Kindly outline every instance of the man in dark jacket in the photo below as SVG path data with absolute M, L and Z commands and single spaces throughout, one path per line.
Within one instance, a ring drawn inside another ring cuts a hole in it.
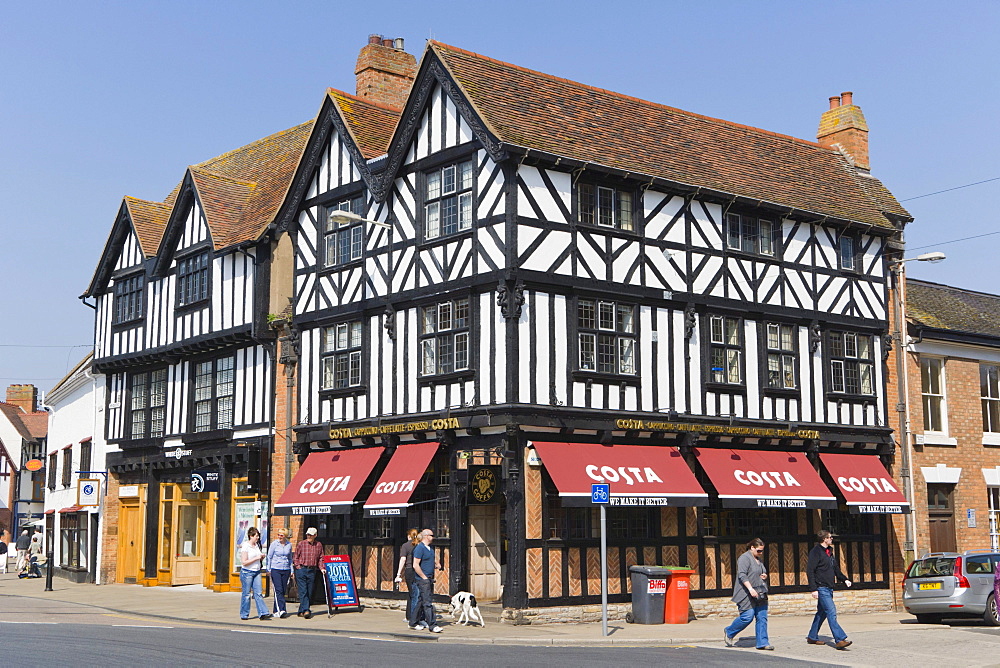
M 838 565 L 832 549 L 833 536 L 829 531 L 822 530 L 817 533 L 819 543 L 813 547 L 808 556 L 807 569 L 808 582 L 813 598 L 818 600 L 817 611 L 807 638 L 807 643 L 821 645 L 826 644 L 817 638 L 822 622 L 828 621 L 837 649 L 844 649 L 852 644 L 847 635 L 837 621 L 837 613 L 833 598 L 833 588 L 839 579 L 849 588 L 853 583 L 844 576 Z

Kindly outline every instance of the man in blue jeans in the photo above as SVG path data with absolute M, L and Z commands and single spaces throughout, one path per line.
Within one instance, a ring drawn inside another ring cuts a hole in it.
M 306 530 L 306 540 L 298 542 L 295 548 L 293 562 L 296 585 L 300 602 L 297 615 L 309 619 L 312 615 L 310 608 L 311 598 L 314 583 L 322 565 L 322 559 L 324 552 L 323 544 L 317 540 L 317 528 L 311 527 Z
M 849 588 L 853 583 L 844 576 L 839 567 L 832 548 L 833 537 L 829 531 L 822 530 L 817 533 L 819 543 L 813 547 L 809 554 L 807 564 L 807 574 L 808 582 L 813 598 L 817 599 L 817 611 L 807 638 L 807 644 L 825 645 L 824 641 L 818 639 L 819 630 L 824 621 L 828 621 L 835 643 L 835 648 L 842 650 L 853 644 L 837 621 L 837 613 L 833 598 L 833 589 L 837 581 L 842 581 Z
M 436 623 L 436 614 L 432 604 L 434 570 L 436 566 L 434 552 L 430 545 L 434 537 L 432 530 L 426 528 L 422 533 L 420 542 L 413 551 L 413 567 L 415 576 L 414 580 L 419 593 L 419 603 L 411 611 L 410 629 L 417 630 L 423 627 L 418 624 L 419 615 L 418 610 L 423 609 L 423 619 L 431 633 L 439 633 L 443 630 Z

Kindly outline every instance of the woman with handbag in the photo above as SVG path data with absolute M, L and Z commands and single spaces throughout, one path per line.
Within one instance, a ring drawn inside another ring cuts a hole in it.
M 724 631 L 724 643 L 730 647 L 735 645 L 736 635 L 755 620 L 755 630 L 756 648 L 760 650 L 775 650 L 769 643 L 767 628 L 768 603 L 767 598 L 767 571 L 762 559 L 765 543 L 759 538 L 755 538 L 746 545 L 747 551 L 739 557 L 737 564 L 737 575 L 734 581 L 732 601 L 737 604 L 739 615 Z

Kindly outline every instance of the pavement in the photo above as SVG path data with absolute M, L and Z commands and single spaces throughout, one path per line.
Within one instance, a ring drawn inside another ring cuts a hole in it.
M 53 579 L 53 591 L 45 591 L 45 579 L 19 579 L 13 574 L 0 574 L 0 611 L 12 608 L 3 598 L 20 597 L 79 605 L 141 619 L 159 619 L 228 627 L 250 631 L 337 634 L 360 638 L 408 640 L 420 642 L 538 646 L 616 646 L 722 644 L 722 629 L 731 619 L 698 619 L 685 624 L 642 625 L 609 620 L 609 636 L 602 637 L 601 623 L 525 625 L 500 624 L 488 613 L 486 627 L 457 625 L 448 613 L 439 613 L 443 634 L 409 630 L 401 611 L 366 607 L 362 611 L 339 612 L 330 617 L 322 607 L 313 606 L 314 616 L 309 620 L 295 616 L 267 621 L 239 619 L 239 592 L 216 593 L 197 585 L 170 587 L 146 587 L 118 584 L 99 585 L 74 583 L 58 578 Z M 850 634 L 920 631 L 947 629 L 947 626 L 917 624 L 911 615 L 890 612 L 865 614 L 841 614 L 840 621 Z M 774 615 L 769 618 L 769 632 L 773 644 L 803 644 L 812 616 Z M 741 646 L 752 640 L 752 625 L 742 635 Z M 829 635 L 820 637 L 833 644 Z

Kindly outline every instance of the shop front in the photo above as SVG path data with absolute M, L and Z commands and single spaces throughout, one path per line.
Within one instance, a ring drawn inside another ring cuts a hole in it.
M 404 599 L 393 580 L 399 552 L 408 528 L 432 528 L 445 572 L 435 581 L 435 593 L 442 597 L 467 589 L 483 600 L 501 602 L 511 618 L 546 618 L 545 610 L 595 604 L 601 600 L 599 514 L 590 503 L 590 484 L 610 483 L 612 498 L 607 510 L 609 603 L 625 607 L 630 601 L 629 565 L 638 564 L 688 566 L 696 570 L 690 584 L 694 611 L 728 602 L 736 560 L 750 539 L 760 536 L 768 545 L 766 557 L 777 592 L 806 593 L 805 561 L 820 528 L 836 532 L 843 567 L 860 590 L 888 591 L 890 535 L 886 514 L 909 510 L 882 462 L 892 455 L 884 434 L 853 434 L 851 443 L 810 430 L 681 423 L 642 423 L 636 420 L 542 419 L 538 416 L 493 414 L 420 421 L 367 423 L 300 429 L 298 452 L 305 463 L 276 505 L 276 512 L 304 516 L 304 526 L 317 526 L 328 553 L 350 554 L 361 594 L 372 599 Z M 340 494 L 308 501 L 311 494 Z
M 141 455 L 131 451 L 108 453 L 108 464 L 111 475 L 107 503 L 117 509 L 118 523 L 107 528 L 110 539 L 105 545 L 105 553 L 112 564 L 114 581 L 154 586 L 201 585 L 221 592 L 239 588 L 239 577 L 234 555 L 249 526 L 257 526 L 266 532 L 267 510 L 248 478 L 248 472 L 254 471 L 263 443 L 250 439 L 245 442 L 227 446 L 211 443 L 186 445 Z

